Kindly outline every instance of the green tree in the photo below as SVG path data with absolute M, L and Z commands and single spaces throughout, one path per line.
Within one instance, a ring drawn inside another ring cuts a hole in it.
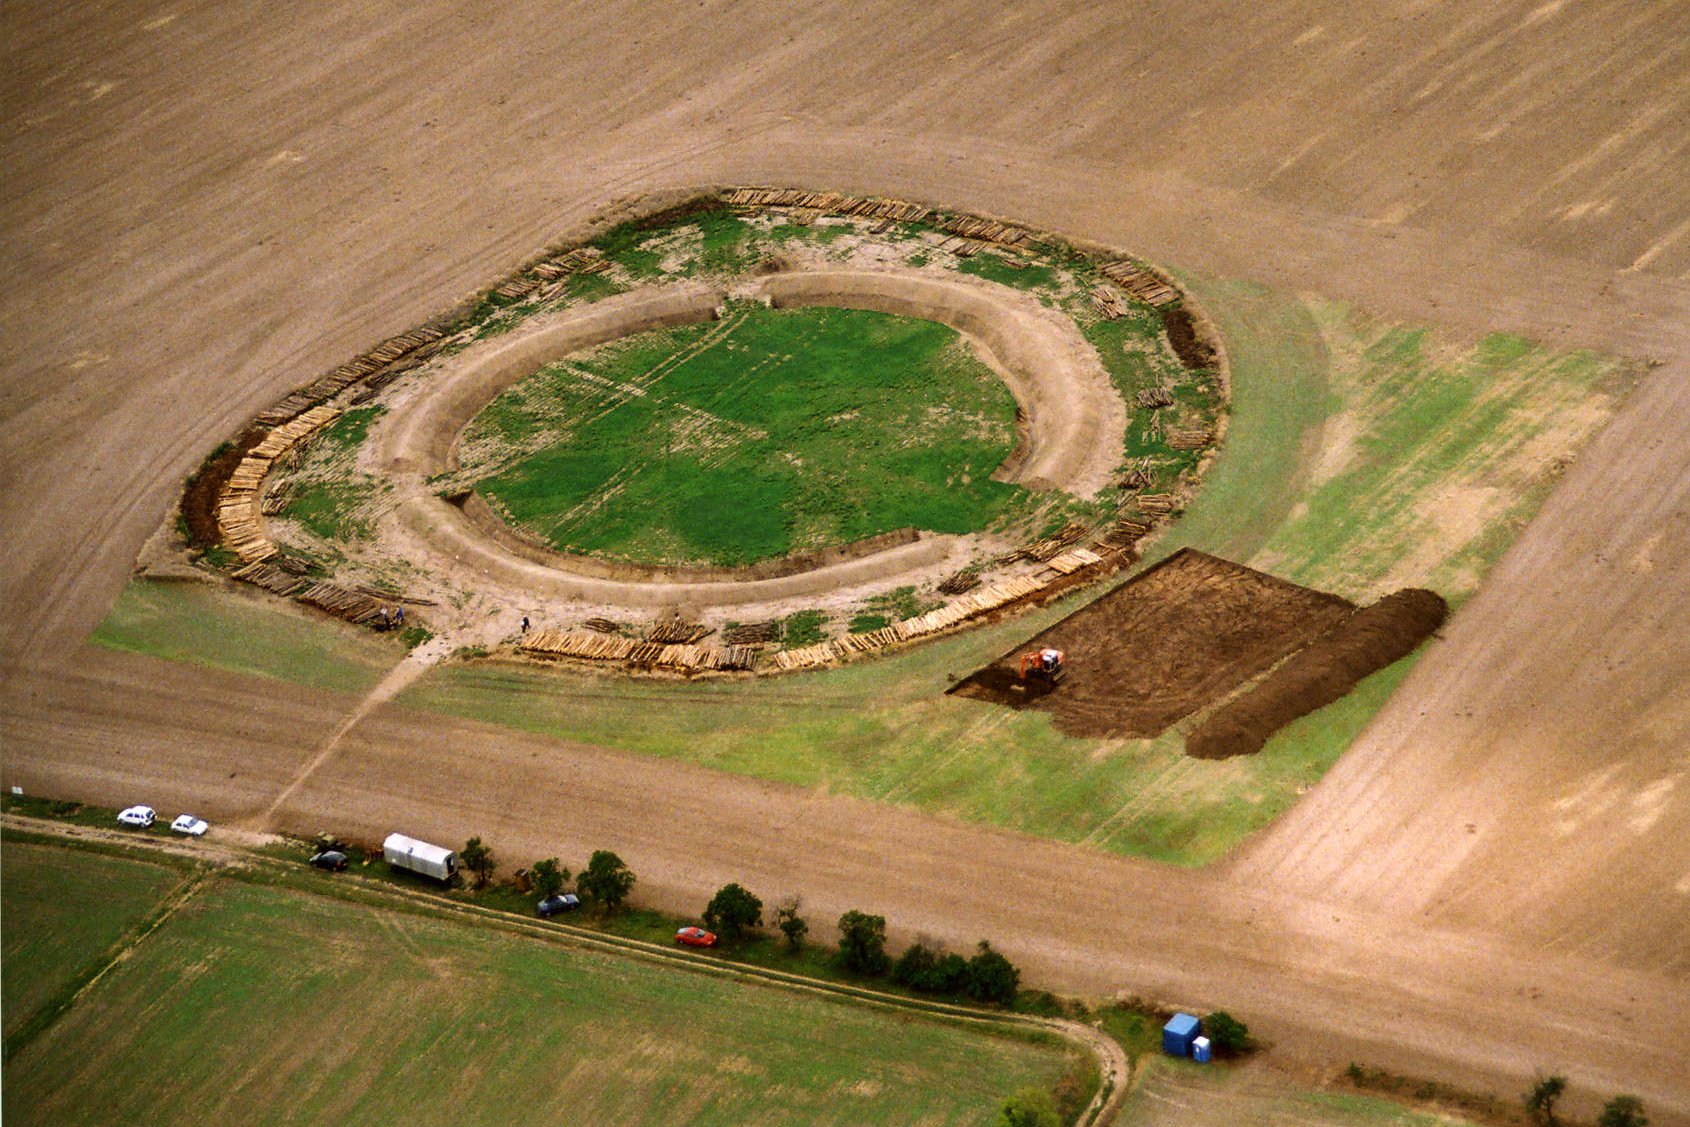
M 963 990 L 968 976 L 968 961 L 956 954 L 944 952 L 938 944 L 930 946 L 923 940 L 907 948 L 892 966 L 892 977 L 897 983 L 922 992 L 953 994 Z
M 1202 1028 L 1217 1051 L 1223 1054 L 1236 1054 L 1244 1052 L 1249 1047 L 1249 1034 L 1247 1026 L 1224 1011 L 1215 1011 L 1202 1019 Z
M 879 975 L 886 971 L 889 961 L 885 951 L 885 920 L 883 916 L 866 914 L 856 910 L 849 910 L 840 917 L 838 925 L 841 936 L 839 951 L 845 968 L 858 974 Z
M 927 990 L 938 961 L 939 953 L 921 942 L 917 942 L 906 949 L 892 965 L 891 976 L 898 984 L 914 989 Z
M 543 899 L 558 895 L 570 877 L 569 870 L 561 866 L 559 859 L 554 857 L 535 862 L 530 870 L 530 876 L 535 892 Z
M 954 994 L 962 991 L 966 985 L 968 974 L 968 962 L 958 953 L 945 953 L 940 956 L 929 977 L 929 984 L 926 989 L 938 993 Z
M 636 882 L 635 875 L 614 852 L 600 850 L 593 853 L 586 868 L 577 878 L 577 890 L 583 898 L 601 906 L 608 912 L 616 910 L 626 898 Z
M 1646 1127 L 1649 1121 L 1644 1114 L 1641 1100 L 1637 1097 L 1629 1095 L 1618 1095 L 1605 1104 L 1597 1121 L 1597 1127 Z
M 705 908 L 703 918 L 707 926 L 731 939 L 739 939 L 747 929 L 762 927 L 762 901 L 737 883 L 730 883 L 720 889 Z
M 974 957 L 968 961 L 965 988 L 967 994 L 976 1000 L 986 1002 L 1007 1003 L 1013 999 L 1019 987 L 1019 972 L 1007 958 L 990 948 L 989 942 L 982 940 Z
M 478 835 L 469 839 L 460 852 L 460 858 L 463 863 L 476 877 L 475 887 L 479 889 L 485 887 L 496 866 L 496 860 L 492 850 L 484 844 Z
M 1566 1090 L 1567 1081 L 1564 1076 L 1552 1075 L 1547 1077 L 1540 1077 L 1534 1085 L 1523 1097 L 1524 1105 L 1532 1122 L 1552 1127 L 1558 1122 L 1553 1107 Z
M 1061 1121 L 1051 1094 L 1043 1090 L 1035 1088 L 1025 1088 L 1006 1098 L 1000 1108 L 993 1127 L 1060 1127 Z
M 777 926 L 786 938 L 790 950 L 797 951 L 801 949 L 808 930 L 807 922 L 799 915 L 800 899 L 795 895 L 785 900 L 777 907 L 775 915 Z

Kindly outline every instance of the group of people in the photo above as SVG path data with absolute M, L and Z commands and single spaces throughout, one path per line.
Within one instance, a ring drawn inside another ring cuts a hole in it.
M 380 629 L 384 631 L 395 628 L 402 628 L 406 621 L 405 610 L 403 606 L 397 606 L 393 607 L 383 606 L 380 611 Z

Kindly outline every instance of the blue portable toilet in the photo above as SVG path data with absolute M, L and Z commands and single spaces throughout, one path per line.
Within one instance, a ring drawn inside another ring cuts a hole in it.
M 1182 1057 L 1189 1056 L 1193 1041 L 1198 1035 L 1200 1024 L 1198 1017 L 1181 1012 L 1175 1014 L 1163 1028 L 1163 1049 L 1166 1054 Z
M 1211 1043 L 1208 1037 L 1198 1036 L 1192 1042 L 1192 1059 L 1198 1063 L 1209 1063 L 1211 1059 Z

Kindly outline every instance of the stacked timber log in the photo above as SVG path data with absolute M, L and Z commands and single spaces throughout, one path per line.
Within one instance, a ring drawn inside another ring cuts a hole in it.
M 610 263 L 596 248 L 579 247 L 553 258 L 536 263 L 531 269 L 531 273 L 542 281 L 553 282 L 578 274 L 598 273 L 609 268 Z
M 939 583 L 937 588 L 940 593 L 948 595 L 958 595 L 977 587 L 981 581 L 978 571 L 971 568 L 964 568 L 952 574 Z
M 1143 494 L 1136 499 L 1137 506 L 1142 513 L 1152 516 L 1165 516 L 1173 512 L 1178 504 L 1178 497 L 1173 494 Z
M 312 584 L 298 596 L 298 601 L 316 607 L 355 624 L 371 624 L 380 620 L 388 603 L 327 581 Z
M 1143 389 L 1136 393 L 1135 402 L 1137 407 L 1145 409 L 1153 409 L 1171 407 L 1175 402 L 1172 390 L 1164 385 L 1151 388 Z
M 321 406 L 309 410 L 270 431 L 233 470 L 219 494 L 217 515 L 220 539 L 245 565 L 270 559 L 278 554 L 278 549 L 268 536 L 262 517 L 261 493 L 264 480 L 275 461 L 319 428 L 338 417 L 340 412 L 333 407 Z
M 814 192 L 801 189 L 780 189 L 741 187 L 726 192 L 722 198 L 730 205 L 745 208 L 762 208 L 769 207 L 805 209 L 847 216 L 858 216 L 907 222 L 921 221 L 930 214 L 929 209 L 906 201 L 874 197 L 857 197 L 831 192 Z
M 1020 558 L 1044 562 L 1060 554 L 1085 536 L 1088 530 L 1086 525 L 1075 523 L 1071 523 L 1052 536 L 1038 540 L 1021 548 L 1015 555 Z
M 1079 546 L 1052 558 L 1047 563 L 1048 567 L 1063 575 L 1069 575 L 1086 567 L 1102 562 L 1102 556 L 1094 550 Z
M 1176 428 L 1169 433 L 1168 444 L 1170 448 L 1178 450 L 1198 450 L 1208 446 L 1214 441 L 1214 433 L 1212 428 L 1205 426 Z
M 516 300 L 527 296 L 541 285 L 541 280 L 534 277 L 518 276 L 507 280 L 494 288 L 493 295 L 508 300 Z
M 621 624 L 607 618 L 595 617 L 584 620 L 583 625 L 589 630 L 603 634 L 620 634 L 622 629 Z
M 271 489 L 264 493 L 260 506 L 261 516 L 273 516 L 279 514 L 288 504 L 292 500 L 293 492 L 292 487 L 285 485 Z
M 1048 580 L 1033 575 L 1005 579 L 980 587 L 945 606 L 864 634 L 854 634 L 773 655 L 772 664 L 778 671 L 791 671 L 819 667 L 859 654 L 872 652 L 946 630 L 967 620 L 1036 594 L 1050 584 Z
M 1124 258 L 1106 265 L 1100 270 L 1106 278 L 1118 285 L 1134 298 L 1159 308 L 1179 301 L 1179 293 L 1171 284 L 1150 270 Z
M 390 339 L 373 349 L 288 395 L 255 418 L 255 425 L 276 427 L 338 394 L 350 385 L 373 375 L 405 356 L 431 353 L 446 334 L 431 326 L 423 326 Z
M 645 641 L 662 644 L 690 644 L 698 641 L 712 632 L 712 628 L 699 623 L 689 623 L 676 620 L 655 622 L 645 633 Z
M 739 624 L 724 630 L 723 640 L 730 645 L 743 646 L 753 646 L 778 641 L 782 633 L 782 620 L 777 619 L 755 623 Z
M 1118 291 L 1109 286 L 1096 286 L 1091 295 L 1094 306 L 1105 319 L 1114 320 L 1122 317 L 1127 313 L 1127 308 Z
M 619 661 L 626 659 L 633 651 L 636 644 L 634 640 L 619 636 L 595 632 L 567 630 L 541 630 L 526 635 L 520 645 L 522 651 L 548 656 L 572 657 L 588 660 Z
M 311 585 L 309 581 L 267 561 L 262 561 L 246 565 L 232 573 L 233 578 L 253 584 L 280 596 L 289 597 L 306 589 Z
M 1119 519 L 1099 541 L 1101 545 L 1110 548 L 1130 549 L 1151 530 L 1151 525 L 1147 522 L 1130 519 Z
M 1008 246 L 1016 246 L 1026 241 L 1028 234 L 1024 228 L 965 215 L 948 217 L 940 223 L 941 229 L 961 237 Z
M 525 636 L 519 648 L 525 652 L 548 657 L 564 657 L 591 661 L 624 662 L 630 664 L 714 671 L 752 668 L 756 658 L 756 650 L 743 646 L 712 646 L 689 644 L 661 644 L 605 634 L 572 630 L 541 630 Z
M 341 413 L 336 407 L 319 406 L 310 409 L 285 423 L 274 428 L 251 452 L 252 456 L 274 460 L 278 459 L 317 430 L 338 418 Z

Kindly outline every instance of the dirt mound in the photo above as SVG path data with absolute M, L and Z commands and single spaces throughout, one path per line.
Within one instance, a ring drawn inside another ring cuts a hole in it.
M 1172 307 L 1163 312 L 1164 329 L 1171 345 L 1183 365 L 1190 371 L 1215 367 L 1217 353 L 1212 343 L 1204 337 L 1191 313 L 1183 307 Z
M 1406 589 L 1394 593 L 1361 610 L 1293 656 L 1249 692 L 1221 708 L 1187 735 L 1186 753 L 1196 758 L 1217 759 L 1257 753 L 1273 733 L 1292 721 L 1343 697 L 1361 680 L 1411 652 L 1445 621 L 1449 608 L 1441 596 L 1424 589 Z
M 1352 616 L 1352 603 L 1189 548 L 1172 556 L 981 669 L 951 689 L 951 693 L 1019 708 L 1033 707 L 1053 713 L 1056 728 L 1068 734 L 1092 737 L 1154 737 L 1178 720 L 1218 700 Z M 1065 650 L 1069 669 L 1061 684 L 1045 692 L 1020 683 L 1019 655 L 1044 645 Z

